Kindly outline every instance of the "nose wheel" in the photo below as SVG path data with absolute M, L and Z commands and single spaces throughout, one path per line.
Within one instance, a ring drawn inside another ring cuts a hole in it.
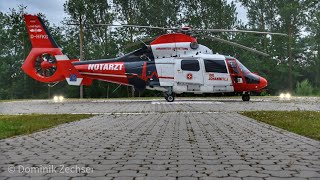
M 166 101 L 171 102 L 173 102 L 175 99 L 175 94 L 173 93 L 171 94 L 166 94 L 165 97 Z
M 250 101 L 250 94 L 248 93 L 246 93 L 242 95 L 242 100 L 245 101 Z

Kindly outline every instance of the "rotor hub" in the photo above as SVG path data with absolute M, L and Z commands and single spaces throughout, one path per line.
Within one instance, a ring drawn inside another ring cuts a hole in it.
M 41 68 L 44 69 L 49 69 L 55 65 L 47 61 L 43 61 L 41 64 Z
M 185 26 L 181 27 L 179 30 L 178 28 L 178 32 L 188 35 L 191 35 L 192 33 L 192 27 L 188 26 Z
M 192 30 L 192 27 L 188 26 L 181 27 L 181 30 L 184 31 L 188 31 Z

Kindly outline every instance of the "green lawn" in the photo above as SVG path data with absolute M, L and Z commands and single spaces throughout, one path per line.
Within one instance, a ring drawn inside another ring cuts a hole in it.
M 246 116 L 266 123 L 295 133 L 298 134 L 308 137 L 313 139 L 320 140 L 320 112 L 310 111 L 256 111 L 252 112 L 241 112 L 241 114 Z
M 46 129 L 56 126 L 60 124 L 67 123 L 74 121 L 77 121 L 81 119 L 92 117 L 92 115 L 83 115 L 61 114 L 54 115 L 40 114 L 33 114 L 31 115 L 0 115 L 0 139 L 2 139 L 18 135 L 28 134 Z

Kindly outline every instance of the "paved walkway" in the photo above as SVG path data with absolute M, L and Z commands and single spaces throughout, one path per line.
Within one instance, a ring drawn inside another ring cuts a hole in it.
M 180 112 L 235 112 L 244 111 L 267 110 L 283 110 L 281 111 L 303 110 L 320 111 L 320 98 L 296 98 L 291 101 L 279 101 L 277 97 L 271 98 L 262 98 L 252 97 L 251 102 L 243 102 L 240 98 L 214 99 L 206 98 L 201 100 L 197 99 L 197 100 L 179 98 L 174 102 L 170 103 L 165 101 L 164 99 L 144 100 L 86 100 L 66 100 L 62 102 L 54 102 L 51 100 L 43 100 L 4 102 L 0 103 L 0 114 L 14 114 L 45 113 L 51 114 L 74 113 L 148 113 Z
M 89 119 L 62 125 L 52 129 L 26 136 L 0 140 L 0 179 L 25 179 L 29 177 L 33 179 L 132 179 L 138 180 L 151 179 L 216 179 L 220 178 L 229 179 L 273 179 L 282 178 L 305 179 L 320 179 L 320 143 L 255 121 L 233 112 L 225 113 L 203 113 L 170 112 L 166 113 L 158 113 L 110 115 L 100 115 Z

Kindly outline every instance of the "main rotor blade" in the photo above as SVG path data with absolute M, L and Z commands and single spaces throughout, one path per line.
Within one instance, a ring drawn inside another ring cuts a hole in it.
M 153 37 L 149 38 L 139 39 L 140 40 L 126 45 L 122 47 L 124 47 L 126 49 L 130 48 L 136 45 L 151 41 L 152 41 L 158 37 Z
M 284 36 L 288 36 L 287 34 L 281 33 L 266 32 L 256 31 L 245 30 L 241 30 L 219 29 L 193 29 L 189 27 L 188 28 L 187 30 L 184 30 L 184 27 L 178 27 L 180 28 L 174 27 L 166 27 L 148 26 L 141 25 L 123 24 L 107 24 L 101 23 L 99 24 L 91 24 L 89 25 L 96 26 L 103 26 L 122 27 L 131 27 L 142 28 L 155 29 L 168 30 L 172 30 L 189 31 L 208 32 L 226 32 L 243 33 L 247 33 L 262 34 L 279 35 Z M 66 25 L 81 25 L 78 23 L 70 23 Z
M 220 29 L 191 29 L 194 31 L 201 31 L 216 32 L 228 32 L 243 33 L 247 33 L 262 34 L 278 35 L 283 36 L 288 36 L 287 34 L 281 33 L 265 32 L 257 31 L 241 30 L 236 30 Z
M 176 28 L 169 28 L 165 27 L 149 26 L 138 25 L 124 24 L 117 25 L 113 24 L 91 24 L 94 26 L 106 26 L 121 27 L 133 27 L 142 28 L 157 29 L 165 30 L 178 29 Z
M 237 47 L 253 52 L 264 56 L 268 56 L 270 55 L 263 52 L 256 50 L 240 44 L 233 42 L 222 39 L 216 37 L 206 36 L 202 36 L 212 40 L 217 41 L 231 45 Z
M 130 27 L 143 28 L 154 29 L 169 30 L 174 30 L 179 28 L 169 28 L 165 27 L 149 26 L 140 25 L 124 24 L 107 24 L 101 23 L 99 24 L 89 24 L 92 26 L 104 26 L 119 27 Z M 77 23 L 68 23 L 70 24 L 66 24 L 69 25 L 81 25 Z

